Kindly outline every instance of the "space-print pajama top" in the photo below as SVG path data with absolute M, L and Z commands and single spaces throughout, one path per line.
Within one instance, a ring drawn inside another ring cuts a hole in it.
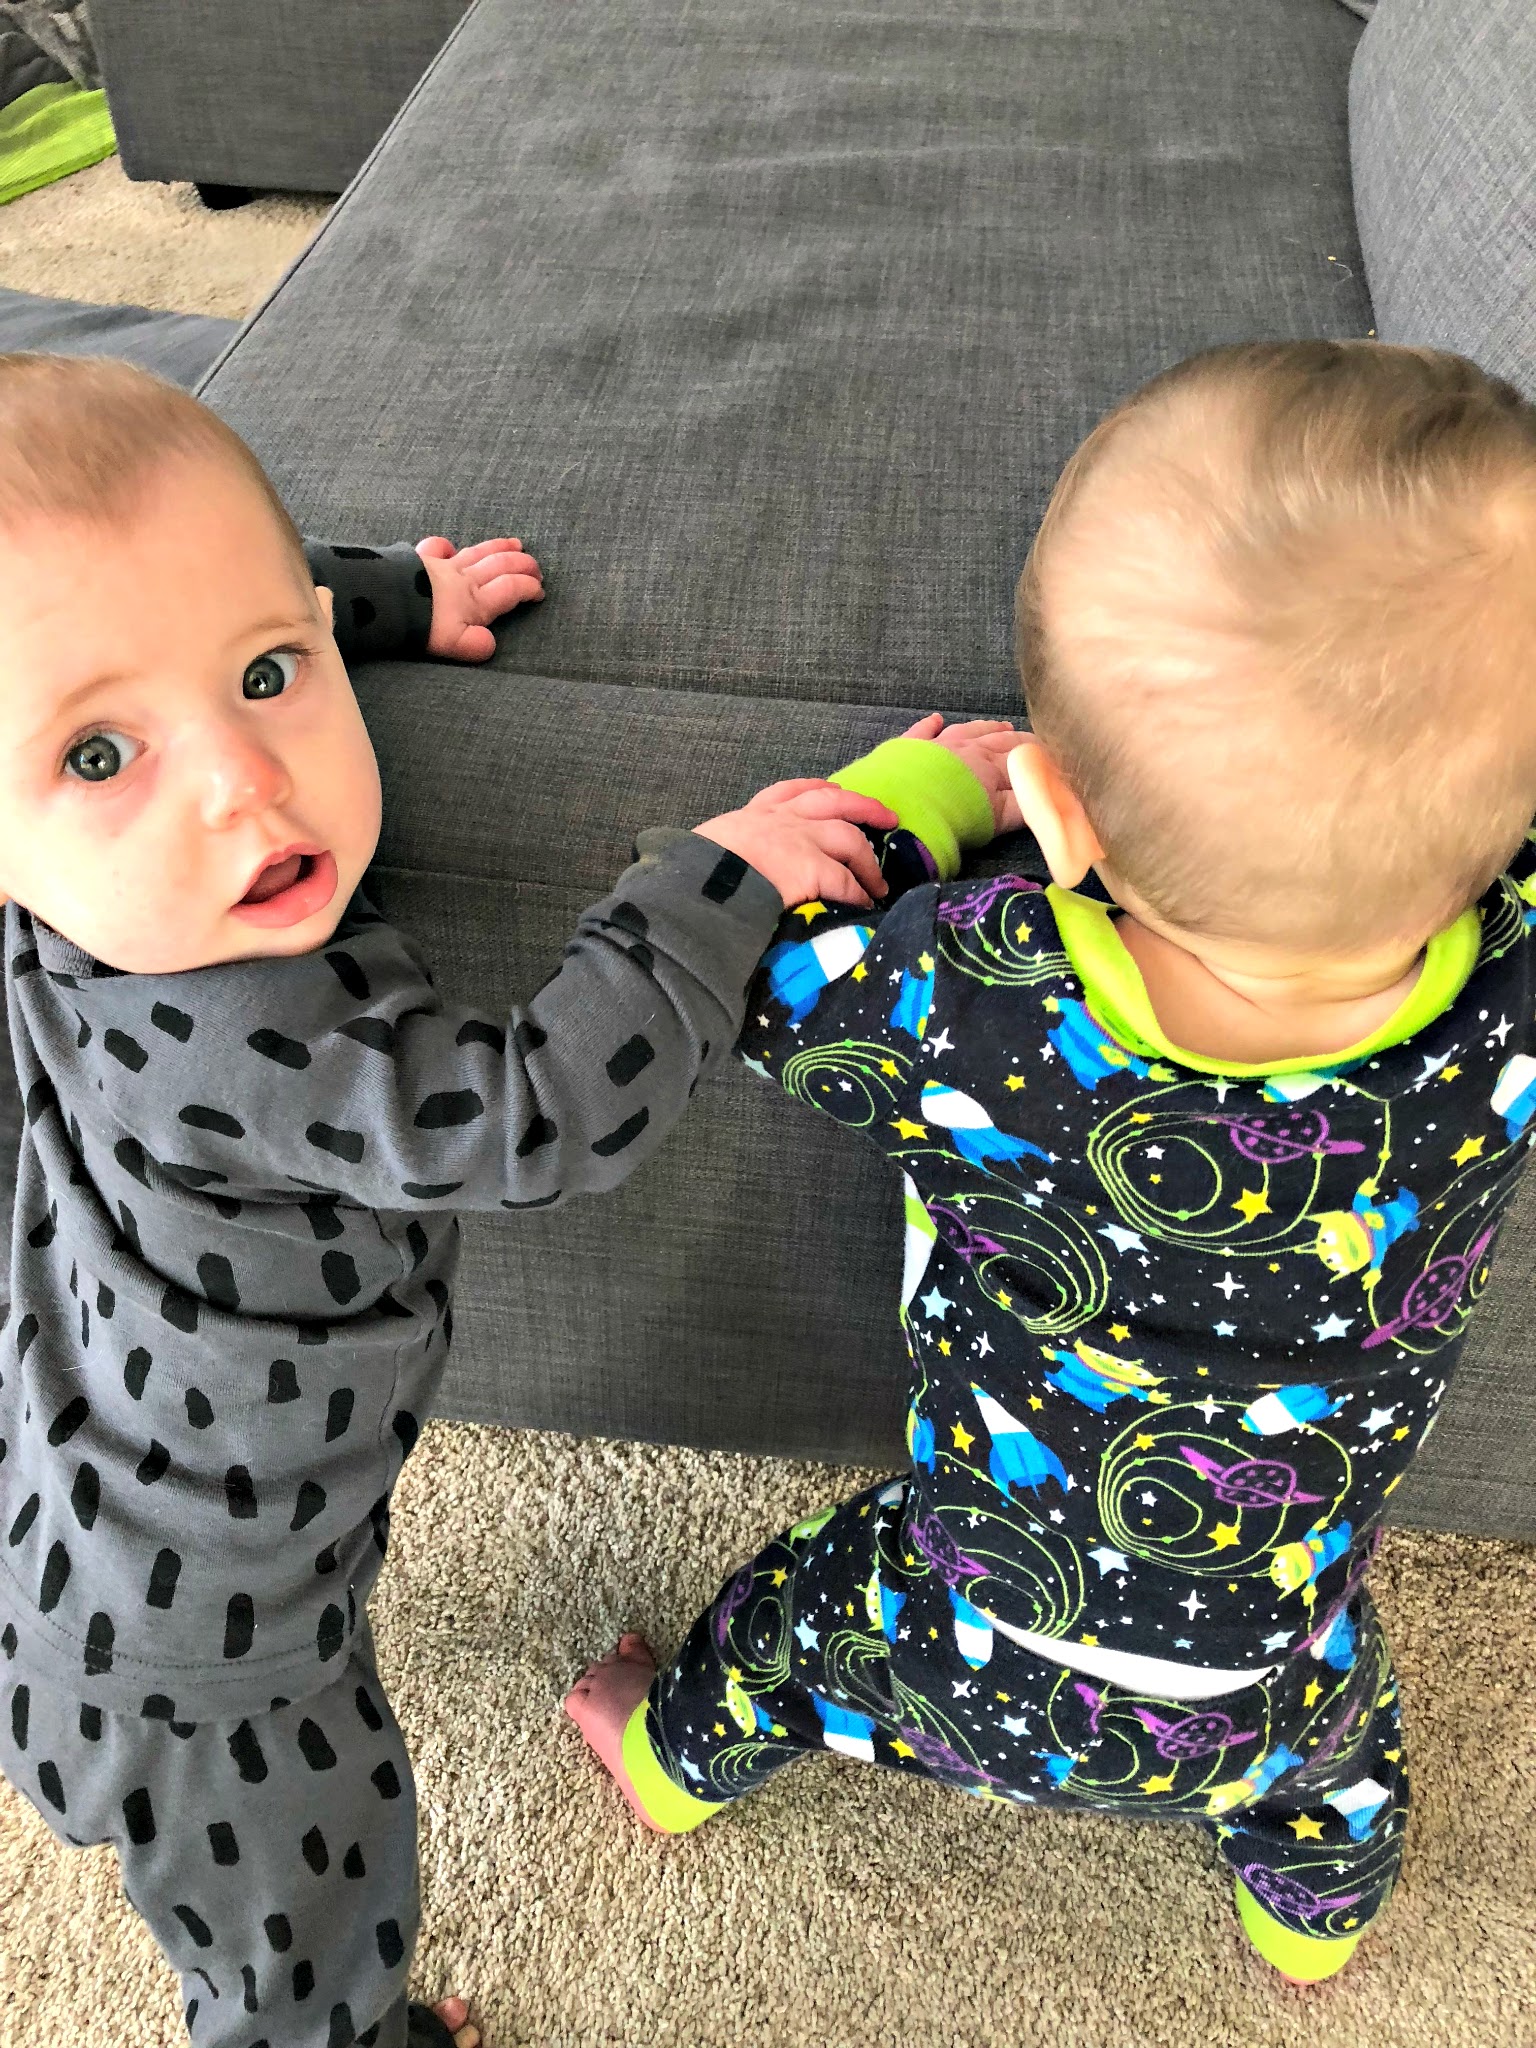
M 1147 1698 L 1195 1701 L 1351 1664 L 1360 1585 L 1388 1500 L 1434 1422 L 1536 1127 L 1536 834 L 1507 873 L 1430 945 L 1417 984 L 1373 1037 L 1329 1058 L 1240 1067 L 1170 1046 L 1103 902 L 1017 878 L 914 887 L 879 915 L 809 906 L 788 916 L 751 997 L 741 1049 L 757 1072 L 879 1146 L 904 1174 L 906 1235 L 901 1317 L 912 1362 L 908 1476 L 880 1497 L 900 1525 L 869 1545 L 870 1580 L 848 1611 L 886 1638 L 896 1701 L 973 1700 L 949 1744 L 988 1761 L 1007 1750 L 977 1673 L 1010 1643 Z M 889 794 L 889 779 L 865 769 L 853 786 Z M 806 1527 L 803 1573 L 821 1569 Z M 679 1778 L 707 1800 L 721 1788 Z
M 523 1010 L 496 1017 L 443 1002 L 417 949 L 357 894 L 321 950 L 164 976 L 124 974 L 96 961 L 12 903 L 3 936 L 11 1036 L 26 1114 L 16 1195 L 9 1316 L 0 1339 L 0 1645 L 9 1666 L 93 1707 L 185 1724 L 238 1717 L 324 1688 L 343 1669 L 386 1546 L 389 1495 L 439 1383 L 449 1343 L 459 1209 L 516 1210 L 617 1186 L 676 1122 L 702 1069 L 729 1054 L 750 976 L 783 908 L 776 890 L 736 856 L 688 832 L 642 833 L 638 861 L 580 921 L 557 973 Z M 334 550 L 310 547 L 313 574 L 334 589 L 337 642 L 350 658 L 424 651 L 431 587 L 411 549 Z

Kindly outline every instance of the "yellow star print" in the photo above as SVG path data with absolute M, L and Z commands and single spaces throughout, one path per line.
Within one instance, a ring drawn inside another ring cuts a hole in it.
M 895 1077 L 899 1074 L 899 1069 L 894 1061 L 888 1059 L 881 1062 L 880 1071 L 887 1076 Z
M 814 900 L 797 907 L 796 914 L 801 915 L 808 923 L 813 921 L 819 915 L 825 913 L 827 907 L 821 900 Z
M 963 1453 L 967 1452 L 975 1439 L 973 1434 L 966 1431 L 961 1423 L 956 1423 L 952 1428 L 952 1437 L 955 1447 Z
M 904 1740 L 896 1739 L 891 1742 L 891 1746 L 897 1755 L 904 1758 L 915 1758 L 916 1752 Z
M 1459 1064 L 1454 1063 L 1440 1070 L 1439 1079 L 1447 1082 L 1452 1081 L 1460 1075 L 1461 1071 Z
M 1009 1076 L 1006 1084 L 1009 1090 L 1015 1092 L 1022 1089 L 1025 1085 L 1024 1077 L 1015 1074 Z
M 1314 1679 L 1308 1685 L 1304 1693 L 1304 1705 L 1310 1708 L 1321 1695 L 1322 1686 Z
M 788 1574 L 786 1570 L 779 1568 L 772 1575 L 773 1583 L 776 1587 L 782 1585 L 786 1582 Z
M 1029 1404 L 1032 1409 L 1038 1410 L 1043 1408 L 1043 1398 L 1032 1394 L 1029 1398 Z
M 1131 1334 L 1128 1326 L 1118 1323 L 1110 1327 L 1108 1334 L 1117 1341 L 1122 1342 L 1126 1341 Z
M 945 1338 L 939 1340 L 938 1347 L 942 1355 L 948 1357 L 951 1353 L 952 1348 L 950 1340 Z
M 1322 1825 L 1318 1819 L 1303 1814 L 1292 1819 L 1288 1823 L 1294 1829 L 1297 1840 L 1308 1839 L 1322 1840 Z
M 1142 1782 L 1140 1789 L 1149 1794 L 1161 1793 L 1172 1789 L 1174 1782 L 1174 1775 L 1170 1773 L 1160 1776 L 1152 1776 Z
M 1469 1136 L 1452 1156 L 1453 1162 L 1459 1165 L 1481 1155 L 1486 1140 L 1482 1135 L 1474 1139 Z
M 1245 1190 L 1232 1205 L 1242 1213 L 1245 1222 L 1252 1222 L 1257 1215 L 1270 1212 L 1270 1205 L 1266 1197 L 1262 1192 Z
M 919 958 L 918 965 L 921 971 L 925 974 L 933 973 L 936 965 L 934 958 L 925 951 Z
M 723 1725 L 718 1722 L 714 1724 L 713 1733 L 718 1737 L 724 1737 L 726 1731 Z
M 904 1139 L 926 1139 L 927 1134 L 926 1127 L 905 1118 L 900 1118 L 892 1121 L 891 1126 Z
M 1148 1434 L 1139 1433 L 1134 1440 L 1134 1447 L 1140 1449 L 1148 1449 L 1153 1446 L 1155 1439 Z
M 868 976 L 868 971 L 862 960 L 852 970 L 851 978 L 859 983 Z
M 1236 1523 L 1229 1524 L 1217 1524 L 1212 1533 L 1211 1540 L 1214 1548 L 1218 1550 L 1238 1545 L 1239 1539 L 1239 1529 Z

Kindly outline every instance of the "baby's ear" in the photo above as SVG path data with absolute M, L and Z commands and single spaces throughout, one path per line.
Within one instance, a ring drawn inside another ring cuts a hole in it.
M 1103 859 L 1103 849 L 1078 798 L 1051 755 L 1035 735 L 1029 734 L 1009 753 L 1006 764 L 1010 782 L 1026 828 L 1035 836 L 1056 885 L 1075 889 L 1096 861 Z
M 317 585 L 314 590 L 325 618 L 327 628 L 333 630 L 334 626 L 334 602 L 333 593 L 328 586 Z

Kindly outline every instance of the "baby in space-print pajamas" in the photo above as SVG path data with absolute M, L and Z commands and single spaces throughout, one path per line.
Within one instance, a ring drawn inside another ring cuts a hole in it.
M 1396 1677 L 1364 1580 L 1388 1499 L 1434 1422 L 1530 1143 L 1536 1101 L 1536 836 L 1478 904 L 1432 939 L 1415 989 L 1379 1032 L 1322 1065 L 1299 1058 L 1248 1068 L 1179 1051 L 1163 1036 L 1102 898 L 1017 878 L 913 886 L 874 915 L 805 908 L 787 917 L 752 991 L 740 1050 L 757 1073 L 876 1144 L 903 1172 L 907 1242 L 900 1314 L 912 1365 L 907 1472 L 778 1536 L 728 1580 L 623 1729 L 622 1763 L 643 1814 L 666 1831 L 690 1829 L 797 1757 L 830 1749 L 997 1799 L 1202 1824 L 1235 1876 L 1244 1925 L 1288 1975 L 1363 1931 L 1388 1900 L 1401 1859 L 1408 1794 Z M 844 773 L 904 815 L 900 740 Z
M 324 948 L 158 976 L 108 968 L 12 901 L 3 937 L 11 1036 L 25 1109 L 0 1389 L 0 1769 L 67 1841 L 116 1845 L 126 1891 L 182 1977 L 187 2027 L 202 2048 L 342 2048 L 448 2037 L 404 1992 L 417 1923 L 416 1811 L 410 1762 L 375 1670 L 364 1608 L 387 1546 L 390 1494 L 433 1401 L 450 1345 L 459 1209 L 519 1210 L 616 1187 L 677 1120 L 701 1071 L 729 1053 L 752 971 L 784 906 L 778 889 L 736 853 L 688 831 L 642 832 L 634 866 L 580 919 L 557 974 L 510 1020 L 443 1003 L 416 948 L 356 893 Z M 310 547 L 311 574 L 333 591 L 339 649 L 354 658 L 425 650 L 432 588 L 414 551 Z

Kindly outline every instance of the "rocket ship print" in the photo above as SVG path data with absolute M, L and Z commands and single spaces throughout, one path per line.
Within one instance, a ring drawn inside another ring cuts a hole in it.
M 1210 1817 L 1256 1801 L 1283 1773 L 1300 1765 L 1304 1760 L 1301 1755 L 1282 1744 L 1251 1764 L 1240 1777 L 1212 1788 L 1207 1796 L 1206 1816 Z
M 889 1020 L 892 1028 L 903 1031 L 920 1042 L 925 1035 L 934 993 L 935 961 L 931 955 L 924 953 L 919 957 L 917 974 L 904 969 L 899 995 Z
M 908 1308 L 926 1269 L 937 1238 L 937 1227 L 911 1177 L 903 1173 L 905 1243 L 901 1303 L 904 1311 Z
M 823 1727 L 823 1739 L 826 1747 L 868 1762 L 874 1762 L 873 1720 L 869 1717 L 841 1707 L 812 1690 L 810 1697 Z
M 994 1631 L 990 1619 L 951 1587 L 949 1595 L 951 1603 L 956 1646 L 966 1663 L 973 1669 L 979 1669 L 990 1661 L 994 1644 Z
M 1141 1078 L 1172 1078 L 1172 1070 L 1154 1066 L 1119 1043 L 1079 999 L 1069 998 L 1055 1001 L 1062 1022 L 1047 1033 L 1048 1040 L 1063 1057 L 1080 1085 L 1091 1094 L 1100 1081 L 1125 1070 Z
M 1264 1435 L 1279 1434 L 1334 1414 L 1343 1403 L 1331 1399 L 1325 1389 L 1314 1384 L 1300 1383 L 1279 1388 L 1258 1398 L 1244 1410 L 1241 1426 L 1252 1433 Z
M 1518 1053 L 1507 1061 L 1499 1074 L 1490 1101 L 1491 1108 L 1505 1119 L 1506 1134 L 1511 1144 L 1519 1138 L 1536 1113 L 1536 1058 Z
M 1005 1496 L 1011 1498 L 1010 1487 L 1028 1488 L 1035 1494 L 1050 1480 L 1068 1490 L 1072 1483 L 1057 1454 L 1029 1431 L 973 1382 L 971 1389 L 992 1443 L 988 1467 L 990 1475 Z
M 798 1024 L 813 1012 L 825 988 L 854 969 L 874 937 L 873 927 L 854 925 L 828 930 L 808 940 L 783 942 L 770 949 L 763 959 L 771 995 L 787 1009 L 789 1024 Z
M 955 1150 L 971 1164 L 985 1167 L 990 1160 L 1012 1161 L 1027 1155 L 1047 1162 L 1051 1155 L 1027 1140 L 1009 1136 L 997 1128 L 980 1103 L 960 1091 L 931 1080 L 924 1083 L 920 1100 L 920 1113 L 924 1120 L 948 1130 Z

